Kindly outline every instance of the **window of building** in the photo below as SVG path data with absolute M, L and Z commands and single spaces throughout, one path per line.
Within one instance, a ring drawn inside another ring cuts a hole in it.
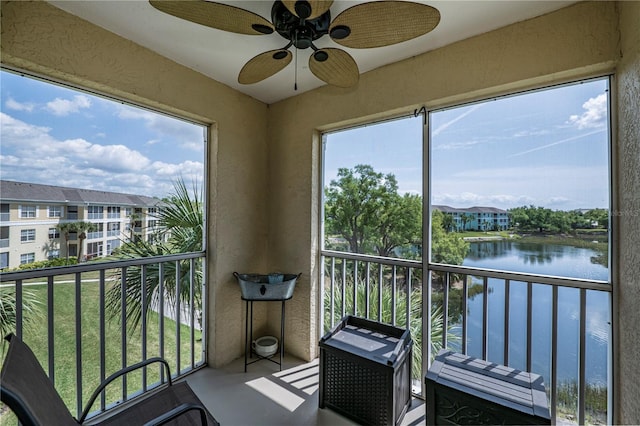
M 73 220 L 77 220 L 78 218 L 78 207 L 76 206 L 68 206 L 67 209 L 67 219 Z
M 87 244 L 87 259 L 91 259 L 97 257 L 101 257 L 103 254 L 103 243 L 101 242 L 92 242 Z
M 118 206 L 108 206 L 107 209 L 107 218 L 120 218 L 121 208 Z
M 58 249 L 50 249 L 48 253 L 48 258 L 49 260 L 56 259 L 60 257 L 60 250 Z
M 106 255 L 111 255 L 115 249 L 116 250 L 121 245 L 121 241 L 117 239 L 111 239 L 113 240 L 108 240 L 107 243 Z
M 120 222 L 108 222 L 107 225 L 107 236 L 110 237 L 115 236 L 119 236 L 120 234 L 120 229 L 121 225 Z
M 25 253 L 20 255 L 20 264 L 26 264 L 35 262 L 35 253 Z
M 31 242 L 35 241 L 36 231 L 35 229 L 24 229 L 20 231 L 21 238 L 21 242 Z
M 104 229 L 104 223 L 95 223 L 94 226 L 94 230 L 91 231 L 87 233 L 87 238 L 90 239 L 96 239 L 101 238 L 103 237 Z
M 9 221 L 10 219 L 10 204 L 6 203 L 2 203 L 1 205 L 0 203 L 0 221 Z
M 103 213 L 104 207 L 102 206 L 98 206 L 94 205 L 92 206 L 88 206 L 88 219 L 102 219 L 103 217 Z
M 21 205 L 20 207 L 19 205 L 20 218 L 36 218 L 37 216 L 37 208 L 36 206 L 28 205 Z
M 55 228 L 49 228 L 48 233 L 48 238 L 51 239 L 55 239 L 60 238 L 60 233 L 58 229 L 54 227 Z
M 2 252 L 4 253 L 0 253 L 0 269 L 4 269 L 9 267 L 9 253 L 7 252 Z
M 59 218 L 62 217 L 62 206 L 55 206 L 51 205 L 47 207 L 48 213 L 48 217 L 52 218 L 55 217 Z

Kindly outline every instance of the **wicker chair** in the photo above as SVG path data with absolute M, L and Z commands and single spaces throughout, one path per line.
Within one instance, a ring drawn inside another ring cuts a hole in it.
M 186 382 L 172 384 L 168 363 L 160 358 L 152 358 L 128 367 L 113 374 L 103 381 L 90 398 L 80 418 L 76 420 L 71 414 L 33 353 L 18 337 L 11 333 L 5 339 L 9 341 L 9 348 L 0 375 L 0 398 L 14 413 L 23 426 L 56 425 L 72 425 L 85 424 L 85 420 L 95 400 L 109 383 L 125 374 L 156 362 L 162 363 L 166 370 L 167 383 L 134 401 L 123 409 L 97 423 L 90 424 L 109 425 L 159 425 L 163 424 L 178 425 L 220 425 L 203 405 Z

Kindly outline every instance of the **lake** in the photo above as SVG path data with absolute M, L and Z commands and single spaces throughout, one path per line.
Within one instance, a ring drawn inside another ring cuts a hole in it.
M 593 260 L 600 254 L 595 250 L 560 245 L 542 244 L 503 240 L 475 242 L 470 243 L 470 250 L 462 265 L 484 268 L 608 281 L 609 269 Z M 588 383 L 606 386 L 608 375 L 608 347 L 611 335 L 609 293 L 589 290 L 586 303 L 586 374 Z M 558 292 L 558 381 L 578 381 L 580 290 L 571 288 L 560 288 Z M 552 314 L 552 286 L 537 284 L 533 286 L 533 371 L 542 375 L 548 385 L 550 377 L 550 350 Z M 509 365 L 518 369 L 526 369 L 526 307 L 527 283 L 511 281 L 510 286 L 509 340 L 510 344 Z M 504 330 L 504 307 L 505 285 L 503 280 L 490 279 L 488 300 L 489 308 L 489 333 L 488 337 L 489 359 L 503 364 Z M 473 356 L 482 356 L 482 320 L 483 296 L 482 292 L 468 301 L 468 353 Z M 475 285 L 482 285 L 482 279 L 472 277 L 470 288 Z

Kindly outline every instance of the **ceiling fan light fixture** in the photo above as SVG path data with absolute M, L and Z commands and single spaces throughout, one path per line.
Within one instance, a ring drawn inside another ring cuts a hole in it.
M 328 53 L 322 50 L 317 50 L 319 51 L 314 52 L 314 59 L 319 62 L 323 62 L 327 60 L 328 58 Z
M 260 24 L 253 24 L 251 25 L 252 29 L 253 29 L 259 33 L 267 35 L 274 33 L 274 29 L 268 26 Z
M 298 17 L 302 19 L 306 19 L 310 17 L 312 13 L 312 7 L 310 3 L 308 1 L 304 0 L 300 0 L 295 2 L 295 11 Z
M 288 52 L 285 50 L 278 50 L 280 51 L 276 51 L 273 55 L 273 59 L 280 60 L 281 60 L 287 57 L 288 56 Z
M 351 30 L 348 26 L 344 25 L 339 25 L 330 29 L 330 37 L 333 39 L 341 40 L 349 36 L 351 32 Z

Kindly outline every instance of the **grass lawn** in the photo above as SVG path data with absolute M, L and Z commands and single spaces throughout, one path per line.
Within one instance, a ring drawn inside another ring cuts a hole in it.
M 73 415 L 76 415 L 76 334 L 75 287 L 72 276 L 56 278 L 53 295 L 54 352 L 55 366 L 54 376 L 55 386 Z M 100 382 L 100 346 L 99 287 L 97 281 L 89 280 L 90 274 L 86 274 L 80 287 L 81 307 L 80 323 L 81 327 L 82 401 L 83 406 Z M 178 347 L 180 356 L 180 370 L 191 366 L 191 339 L 190 328 L 183 324 L 180 328 L 180 342 L 176 338 L 176 322 L 168 318 L 164 319 L 164 354 L 160 354 L 159 343 L 159 315 L 153 313 L 148 317 L 146 358 L 162 355 L 169 363 L 173 375 L 178 371 L 177 359 Z M 25 283 L 25 291 L 31 292 L 40 303 L 36 318 L 27 318 L 22 338 L 32 349 L 48 373 L 47 324 L 47 288 L 45 284 L 30 285 Z M 119 321 L 107 318 L 105 325 L 105 377 L 122 368 L 122 344 L 123 338 Z M 126 336 L 126 364 L 130 365 L 143 360 L 141 330 Z M 107 389 L 106 398 L 107 404 L 115 402 L 123 398 L 122 380 L 116 380 Z M 142 389 L 142 371 L 127 375 L 127 392 L 131 394 Z M 195 364 L 203 361 L 201 336 L 201 332 L 196 329 L 194 351 Z M 150 385 L 159 380 L 160 368 L 153 365 L 147 369 L 147 383 Z M 6 415 L 1 415 L 0 424 L 6 424 Z M 93 408 L 99 409 L 99 398 Z M 4 360 L 4 353 L 0 353 L 0 357 Z

